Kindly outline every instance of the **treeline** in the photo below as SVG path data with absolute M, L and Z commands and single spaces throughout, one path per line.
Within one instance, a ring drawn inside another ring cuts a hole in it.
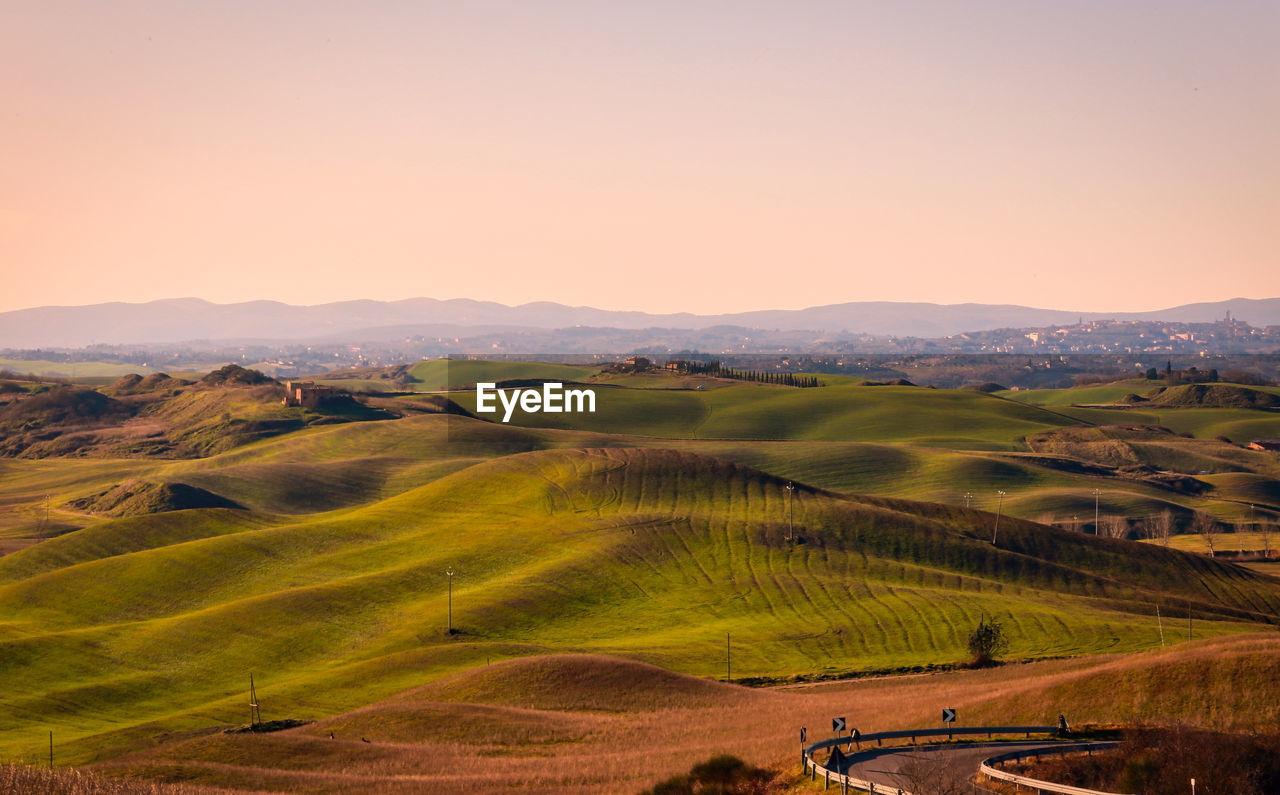
M 100 362 L 141 365 L 154 361 L 157 353 L 121 346 L 90 346 L 85 348 L 75 349 L 0 349 L 0 354 L 3 358 L 25 361 L 40 361 L 60 363 Z
M 823 385 L 816 377 L 785 372 L 772 372 L 734 369 L 722 366 L 718 359 L 705 362 L 688 362 L 687 372 L 694 374 L 704 374 L 723 378 L 796 387 L 801 388 L 818 387 Z
M 15 372 L 9 369 L 0 369 L 0 381 L 10 382 L 11 383 L 20 381 L 35 384 L 57 384 L 68 385 L 72 383 L 71 379 L 62 377 L 22 373 Z

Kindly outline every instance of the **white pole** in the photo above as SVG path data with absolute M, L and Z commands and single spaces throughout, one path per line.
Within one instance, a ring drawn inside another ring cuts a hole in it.
M 1006 495 L 1006 491 L 1000 490 L 997 492 L 998 496 L 998 508 L 994 526 L 992 544 L 995 545 L 998 537 L 998 528 L 1002 510 L 1003 497 Z
M 789 481 L 785 487 L 788 493 L 788 505 L 789 509 L 787 541 L 791 541 L 794 537 L 793 528 L 793 502 L 795 486 Z

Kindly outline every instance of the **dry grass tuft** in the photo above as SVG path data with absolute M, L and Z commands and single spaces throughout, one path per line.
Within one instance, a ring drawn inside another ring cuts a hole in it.
M 126 780 L 115 780 L 76 769 L 64 769 L 52 770 L 9 764 L 0 766 L 0 793 L 41 793 L 45 795 L 147 795 L 151 793 L 158 795 L 184 795 L 184 793 L 208 795 L 218 790 L 193 788 L 134 779 Z

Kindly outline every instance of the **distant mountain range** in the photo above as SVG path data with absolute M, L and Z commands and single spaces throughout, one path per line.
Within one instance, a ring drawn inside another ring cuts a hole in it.
M 606 310 L 541 302 L 513 306 L 465 299 L 437 300 L 422 297 L 389 302 L 357 300 L 302 307 L 267 300 L 221 305 L 190 297 L 135 304 L 117 302 L 75 307 L 41 307 L 0 313 L 0 349 L 79 348 L 94 344 L 167 344 L 194 341 L 382 341 L 414 334 L 443 335 L 502 329 L 555 329 L 572 327 L 702 329 L 719 326 L 736 326 L 750 329 L 827 331 L 887 336 L 932 338 L 1000 328 L 1027 328 L 1074 324 L 1079 320 L 1160 320 L 1174 322 L 1211 322 L 1230 315 L 1255 326 L 1280 325 L 1280 298 L 1246 299 L 1190 304 L 1157 311 L 1120 313 L 1072 312 L 1011 305 L 856 302 L 813 307 L 800 310 L 767 310 L 719 315 L 667 314 Z

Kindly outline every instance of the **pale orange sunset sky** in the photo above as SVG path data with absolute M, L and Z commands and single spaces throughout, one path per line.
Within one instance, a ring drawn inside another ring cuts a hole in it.
M 222 302 L 267 298 L 306 304 L 355 298 L 466 297 L 511 303 L 548 300 L 610 308 L 710 313 L 867 300 L 1011 303 L 1075 310 L 1145 310 L 1200 300 L 1280 296 L 1280 76 L 1280 2 L 746 2 L 145 2 L 6 2 L 0 10 L 0 263 L 0 309 L 191 296 Z

